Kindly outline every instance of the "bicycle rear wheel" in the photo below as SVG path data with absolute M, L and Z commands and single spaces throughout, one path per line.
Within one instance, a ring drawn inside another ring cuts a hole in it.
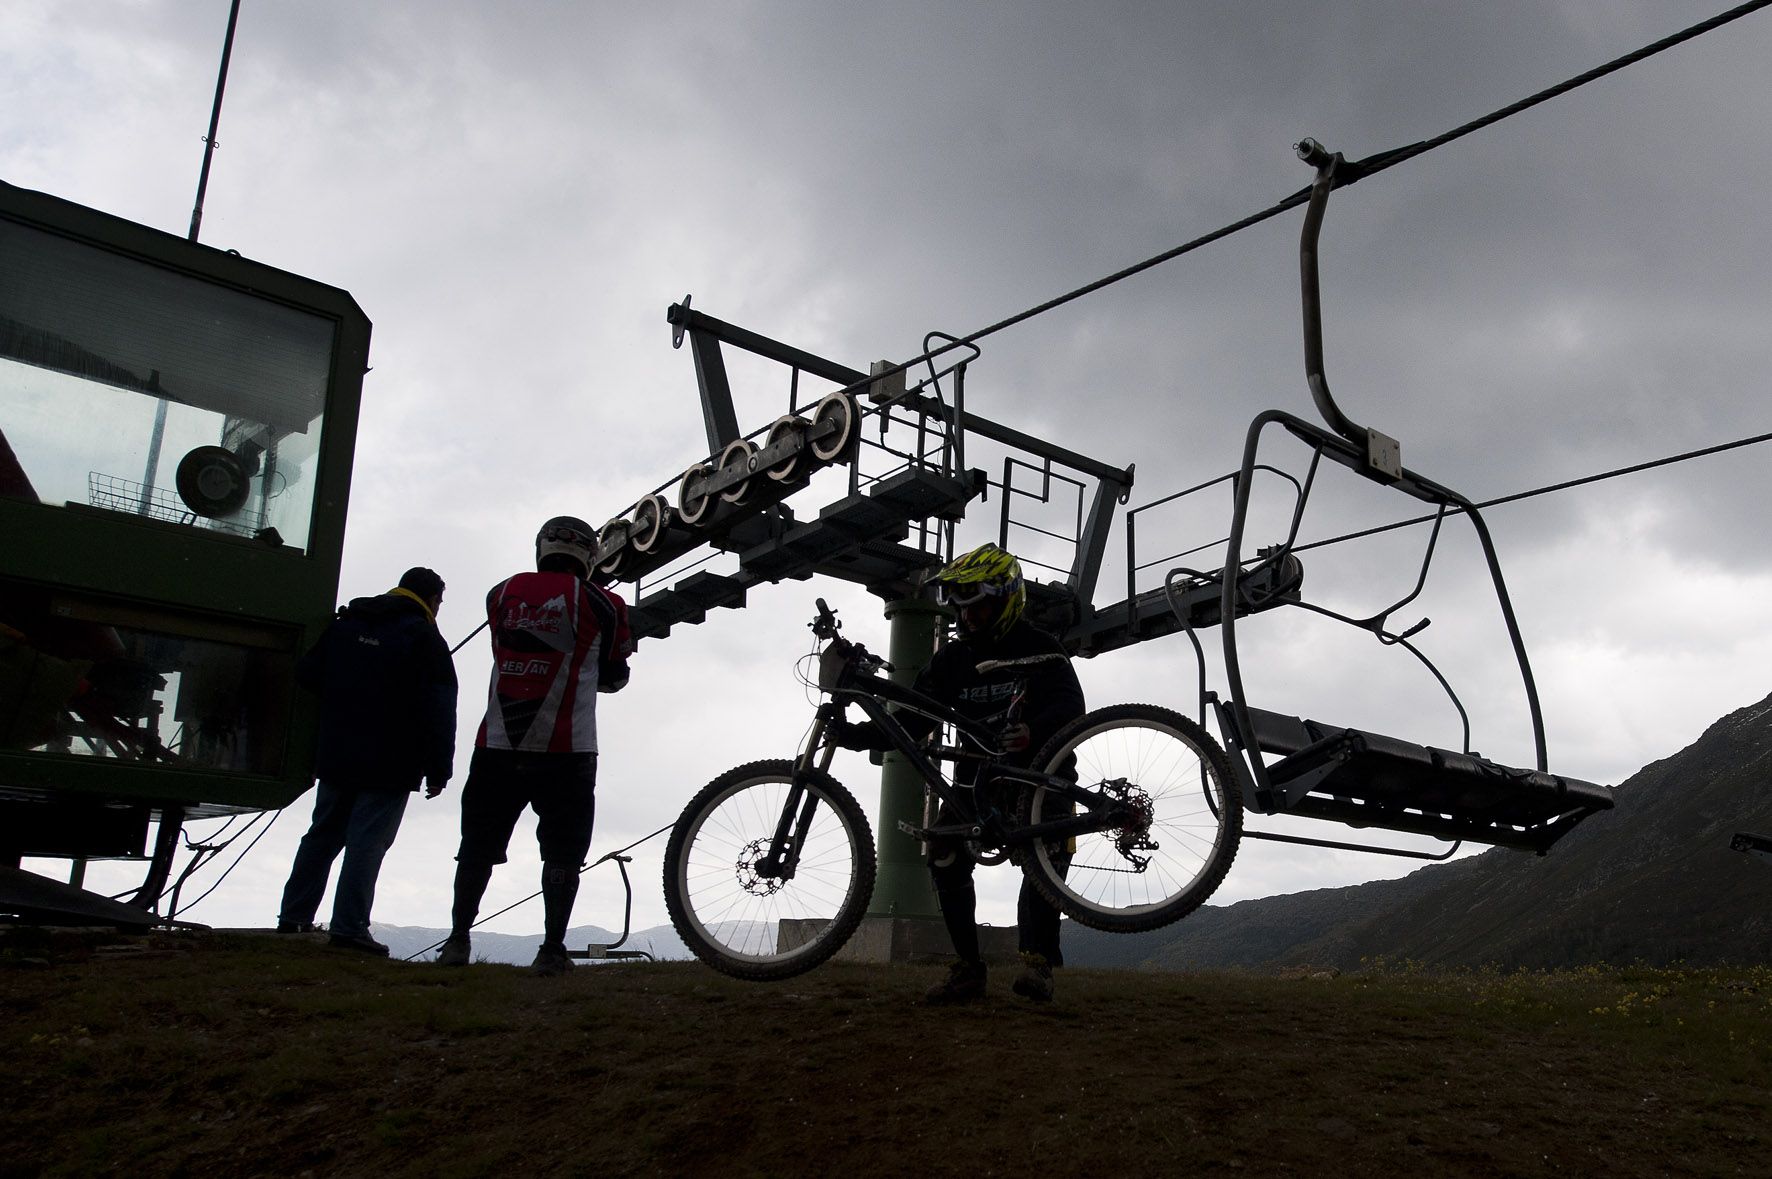
M 848 940 L 863 916 L 875 884 L 876 858 L 871 830 L 857 801 L 834 779 L 819 770 L 801 771 L 802 799 L 789 828 L 809 819 L 792 879 L 768 878 L 757 873 L 791 799 L 795 770 L 789 760 L 769 760 L 742 765 L 716 778 L 696 794 L 673 827 L 664 856 L 664 895 L 674 927 L 695 956 L 723 973 L 750 980 L 774 980 L 795 976 L 825 961 Z
M 1079 785 L 1103 792 L 1124 802 L 1134 817 L 1122 826 L 1076 836 L 1073 851 L 1062 841 L 1036 843 L 1023 857 L 1023 870 L 1057 907 L 1084 925 L 1117 933 L 1155 929 L 1185 917 L 1208 898 L 1226 875 L 1236 854 L 1242 830 L 1242 805 L 1223 751 L 1199 725 L 1170 709 L 1131 703 L 1096 710 L 1065 726 L 1044 748 L 1035 764 L 1045 773 L 1069 777 L 1072 764 Z M 1050 821 L 1071 814 L 1071 804 L 1056 790 L 1033 786 L 1023 792 L 1020 809 L 1023 823 Z

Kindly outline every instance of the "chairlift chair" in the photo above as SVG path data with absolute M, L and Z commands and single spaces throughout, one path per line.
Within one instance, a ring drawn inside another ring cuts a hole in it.
M 1326 202 L 1344 160 L 1309 139 L 1298 145 L 1300 157 L 1317 168 L 1301 238 L 1301 273 L 1307 377 L 1326 428 L 1277 409 L 1259 414 L 1250 425 L 1236 483 L 1224 572 L 1218 578 L 1227 699 L 1203 692 L 1222 734 L 1247 807 L 1259 813 L 1300 815 L 1374 828 L 1544 852 L 1589 815 L 1613 807 L 1612 788 L 1548 772 L 1543 722 L 1532 672 L 1488 527 L 1472 500 L 1402 465 L 1397 440 L 1351 421 L 1336 405 L 1324 374 L 1316 246 Z M 1324 458 L 1436 509 L 1419 579 L 1408 595 L 1374 616 L 1356 619 L 1304 601 L 1299 594 L 1270 595 L 1266 603 L 1300 606 L 1372 633 L 1383 644 L 1402 647 L 1420 660 L 1445 690 L 1464 721 L 1463 749 L 1441 749 L 1342 724 L 1332 724 L 1254 707 L 1246 697 L 1237 646 L 1237 618 L 1251 612 L 1247 586 L 1273 583 L 1277 571 L 1298 568 L 1294 551 L 1304 506 Z M 1471 751 L 1469 718 L 1447 680 L 1409 639 L 1427 622 L 1393 632 L 1389 618 L 1422 591 L 1442 523 L 1451 514 L 1467 515 L 1480 542 L 1523 683 L 1534 736 L 1537 765 L 1528 769 L 1499 764 Z M 1244 569 L 1242 551 L 1255 472 L 1276 470 L 1256 460 L 1261 436 L 1275 425 L 1312 448 L 1308 472 L 1299 483 L 1290 532 L 1284 543 L 1261 550 Z M 1388 848 L 1270 835 L 1286 841 L 1398 853 Z

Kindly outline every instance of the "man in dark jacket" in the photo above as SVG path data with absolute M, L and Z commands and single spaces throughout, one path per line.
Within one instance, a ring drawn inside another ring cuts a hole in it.
M 420 567 L 405 572 L 397 588 L 380 596 L 355 599 L 345 606 L 296 668 L 297 682 L 321 697 L 321 719 L 316 771 L 318 782 L 313 820 L 298 849 L 282 899 L 278 930 L 310 931 L 335 858 L 344 850 L 329 930 L 330 944 L 385 956 L 389 949 L 369 936 L 370 912 L 382 860 L 394 841 L 410 794 L 424 785 L 427 798 L 441 794 L 452 773 L 458 688 L 451 655 L 434 621 L 443 599 L 444 581 L 433 571 Z

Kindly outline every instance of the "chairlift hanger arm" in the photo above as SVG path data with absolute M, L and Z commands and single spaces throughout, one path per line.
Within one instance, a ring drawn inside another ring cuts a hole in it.
M 1349 167 L 1340 153 L 1332 153 L 1308 137 L 1294 147 L 1301 159 L 1317 168 L 1317 178 L 1313 184 L 1301 233 L 1300 260 L 1304 344 L 1307 380 L 1317 408 L 1332 431 L 1364 450 L 1362 473 L 1381 482 L 1393 481 L 1401 475 L 1400 446 L 1394 438 L 1360 425 L 1345 415 L 1334 400 L 1324 369 L 1318 253 L 1320 233 L 1329 193 L 1338 184 L 1338 172 L 1346 168 L 1353 175 L 1341 183 L 1351 183 L 1362 174 Z
M 1325 420 L 1335 432 L 1355 443 L 1362 442 L 1364 428 L 1344 415 L 1333 399 L 1324 370 L 1318 254 L 1321 227 L 1329 194 L 1335 185 L 1337 168 L 1345 162 L 1341 153 L 1331 153 L 1315 141 L 1306 137 L 1294 148 L 1301 160 L 1317 168 L 1317 176 L 1310 188 L 1310 196 L 1301 234 L 1300 261 L 1306 373 L 1314 401 Z

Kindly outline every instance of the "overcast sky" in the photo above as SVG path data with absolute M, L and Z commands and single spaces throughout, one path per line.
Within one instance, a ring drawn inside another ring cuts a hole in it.
M 1311 181 L 1291 146 L 1307 134 L 1354 159 L 1431 137 L 1715 14 L 1721 1 L 1218 3 L 592 3 L 244 0 L 204 216 L 203 241 L 350 291 L 374 324 L 340 598 L 384 591 L 407 565 L 432 565 L 451 585 L 441 624 L 452 643 L 475 627 L 484 589 L 530 563 L 536 525 L 557 512 L 603 521 L 706 454 L 689 351 L 672 351 L 664 309 L 688 292 L 705 312 L 854 367 L 915 356 L 929 330 L 963 335 L 1269 206 Z M 1772 14 L 1752 16 L 1333 195 L 1321 241 L 1327 374 L 1347 414 L 1400 439 L 1406 464 L 1481 500 L 1772 430 L 1763 384 L 1772 366 L 1772 237 L 1763 228 Z M 1768 691 L 1767 451 L 1753 447 L 1494 510 L 1490 518 L 1538 675 L 1554 772 L 1614 784 Z M 966 386 L 970 409 L 1138 473 L 1134 508 L 1235 467 L 1250 417 L 1271 406 L 1312 415 L 1301 359 L 1296 210 L 987 339 Z M 0 8 L 0 178 L 181 235 L 189 224 L 228 2 L 10 0 Z M 792 670 L 816 594 L 841 603 L 850 633 L 885 648 L 879 602 L 839 584 L 787 582 L 638 650 L 631 689 L 604 701 L 596 857 L 669 823 L 695 788 L 732 764 L 792 754 L 812 709 Z M 1276 618 L 1248 628 L 1253 703 L 1445 744 L 1449 711 L 1404 657 Z M 1472 567 L 1469 529 L 1449 526 L 1435 584 L 1410 616 L 1471 710 L 1477 749 L 1517 765 L 1532 759 L 1518 677 Z M 414 805 L 382 875 L 377 921 L 446 925 L 459 789 Z M 1391 858 L 1248 843 L 1215 902 L 1344 884 L 1413 868 Z M 1193 653 L 1175 637 L 1079 665 L 1092 705 L 1139 699 L 1192 710 Z M 1307 587 L 1338 607 L 1376 609 L 1414 579 L 1410 545 L 1395 538 L 1307 555 Z M 190 919 L 217 925 L 267 924 L 311 804 L 303 798 Z M 1362 487 L 1335 493 L 1305 529 L 1313 538 L 1416 512 Z M 1181 550 L 1222 535 L 1222 502 L 1200 520 L 1141 516 L 1141 554 Z M 785 410 L 786 374 L 738 372 L 740 426 L 754 430 Z M 462 779 L 490 664 L 483 636 L 461 652 Z M 487 897 L 487 912 L 536 890 L 536 859 L 526 823 Z M 659 838 L 636 852 L 636 924 L 660 923 Z M 587 877 L 576 920 L 619 924 L 619 881 L 606 866 Z M 1008 868 L 989 874 L 985 917 L 1013 921 Z M 838 771 L 873 809 L 876 771 L 858 758 Z M 1123 597 L 1122 532 L 1097 605 Z M 515 933 L 540 926 L 534 904 L 493 923 Z M 962 540 L 990 537 L 996 502 L 977 511 Z

